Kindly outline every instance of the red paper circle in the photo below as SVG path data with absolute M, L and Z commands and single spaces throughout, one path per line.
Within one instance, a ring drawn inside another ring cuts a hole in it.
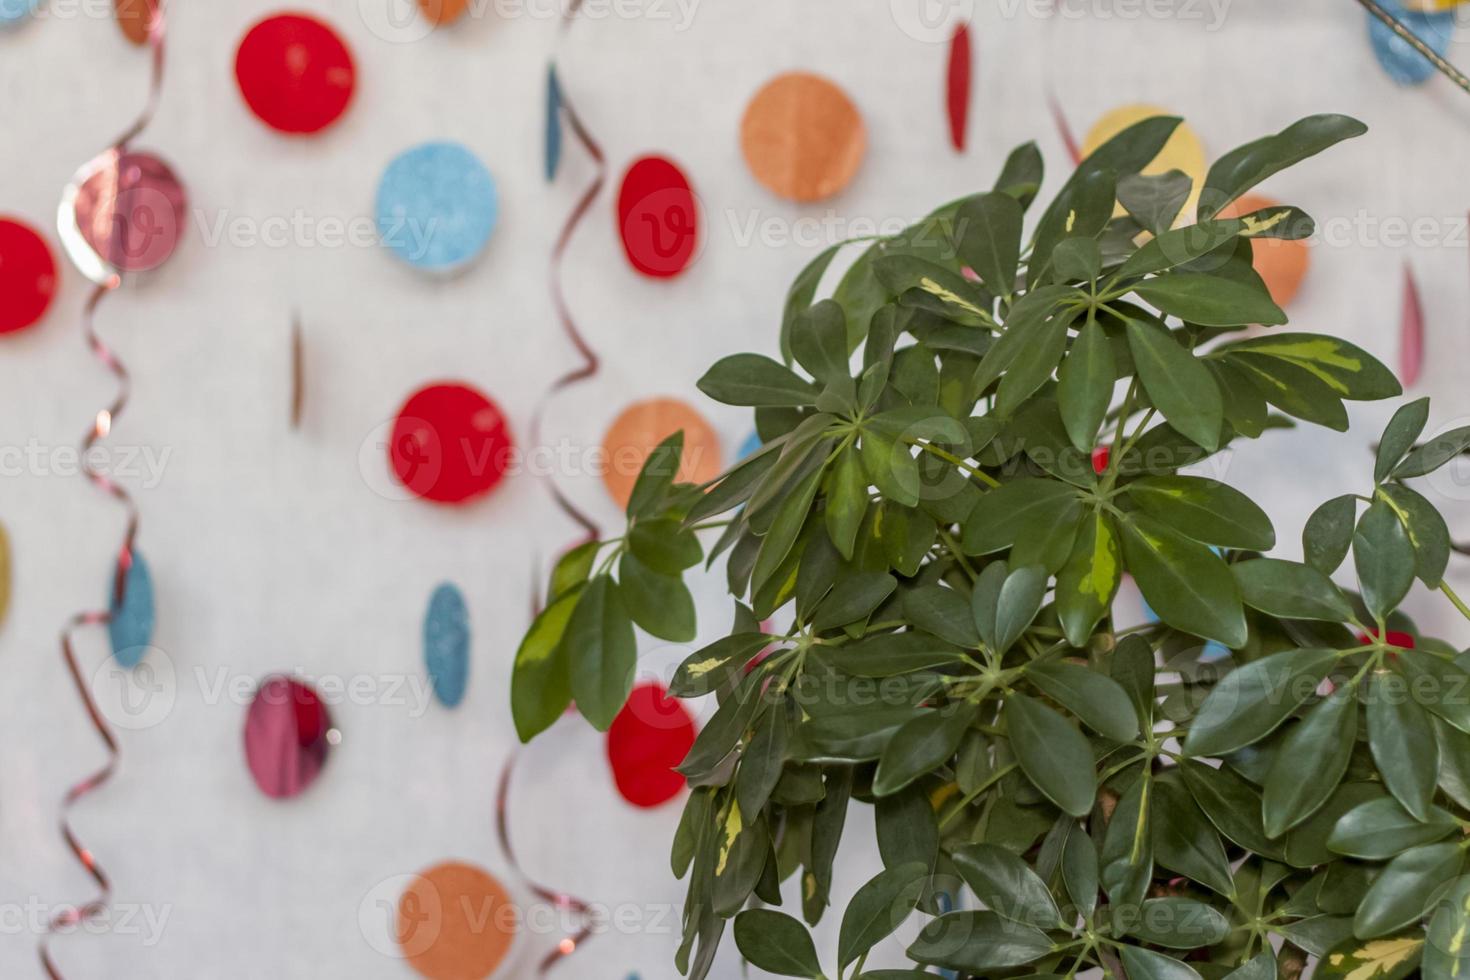
M 42 318 L 54 298 L 57 287 L 57 271 L 55 259 L 45 239 L 31 226 L 17 219 L 0 218 L 0 334 L 17 332 L 33 325 Z
M 397 479 L 415 496 L 438 503 L 458 504 L 487 493 L 502 480 L 511 460 L 514 442 L 499 407 L 478 390 L 461 383 L 446 382 L 430 385 L 414 393 L 400 410 L 394 424 L 389 449 L 390 464 Z
M 651 683 L 636 687 L 608 730 L 606 744 L 608 757 L 619 793 L 632 805 L 645 808 L 655 807 L 674 799 L 686 785 L 685 778 L 674 770 L 685 758 L 697 735 L 693 721 L 683 703 L 668 697 L 662 685 Z
M 247 713 L 244 737 L 247 762 L 253 778 L 263 793 L 274 798 L 291 798 L 306 790 L 318 777 L 324 765 L 329 745 L 328 734 L 332 727 L 329 713 L 316 691 L 297 680 L 277 675 L 263 680 Z
M 679 275 L 692 263 L 699 243 L 697 203 L 690 182 L 676 164 L 662 156 L 646 156 L 635 161 L 624 175 L 618 202 L 619 229 L 626 256 L 635 269 L 650 277 L 667 278 Z
M 355 69 L 351 53 L 336 32 L 324 22 L 303 14 L 279 14 L 258 22 L 243 38 L 237 52 L 235 70 L 238 85 L 251 111 L 267 125 L 282 132 L 300 134 L 318 133 L 336 121 L 346 111 L 355 87 Z

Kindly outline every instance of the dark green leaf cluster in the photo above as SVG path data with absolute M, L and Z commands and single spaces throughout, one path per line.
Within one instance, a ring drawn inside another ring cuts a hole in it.
M 1028 221 L 1043 174 L 1034 145 L 1013 152 L 993 190 L 955 202 L 860 254 L 827 300 L 816 295 L 834 248 L 800 274 L 787 299 L 779 359 L 740 353 L 717 362 L 699 384 L 714 400 L 753 408 L 762 448 L 705 487 L 676 484 L 682 438 L 673 436 L 650 457 L 629 503 L 626 536 L 577 548 L 556 566 L 546 606 L 517 653 L 512 706 L 523 739 L 545 729 L 572 703 L 597 728 L 607 728 L 630 690 L 637 628 L 668 641 L 692 641 L 696 627 L 685 572 L 721 557 L 736 609 L 733 629 L 681 663 L 669 687 L 677 697 L 715 696 L 719 704 L 679 769 L 693 786 L 673 847 L 673 872 L 690 880 L 679 969 L 703 978 L 730 920 L 740 952 L 774 975 L 898 980 L 941 968 L 974 976 L 1071 975 L 1091 967 L 1142 980 L 1292 975 L 1312 961 L 1319 976 L 1448 978 L 1470 968 L 1470 876 L 1463 877 L 1470 822 L 1470 658 L 1421 635 L 1398 608 L 1416 579 L 1467 610 L 1442 580 L 1451 547 L 1443 518 L 1409 485 L 1470 447 L 1466 428 L 1420 443 L 1428 404 L 1405 405 L 1382 436 L 1371 490 L 1330 500 L 1306 524 L 1301 562 L 1264 557 L 1277 543 L 1270 519 L 1250 498 L 1219 481 L 1179 472 L 1240 440 L 1301 421 L 1346 429 L 1345 402 L 1400 395 L 1394 375 L 1364 351 L 1328 335 L 1243 331 L 1286 322 L 1252 267 L 1253 239 L 1310 235 L 1312 220 L 1292 206 L 1221 219 L 1219 212 L 1262 179 L 1364 130 L 1345 116 L 1315 116 L 1229 153 L 1209 170 L 1194 224 L 1180 224 L 1192 184 L 1182 173 L 1143 174 L 1179 122 L 1155 117 L 1124 131 L 1083 162 L 1047 207 Z M 807 929 L 832 905 L 833 866 L 851 804 L 872 805 L 884 870 L 842 904 L 836 956 L 820 956 Z M 865 971 L 866 954 L 912 917 L 911 969 Z M 1112 603 L 1125 573 L 1135 578 L 1158 623 L 1115 624 Z M 1357 589 L 1333 581 L 1351 553 Z M 790 626 L 769 636 L 757 624 L 774 616 Z

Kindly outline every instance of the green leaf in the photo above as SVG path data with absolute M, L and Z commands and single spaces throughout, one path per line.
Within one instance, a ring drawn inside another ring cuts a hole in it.
M 1109 407 L 1117 378 L 1117 367 L 1111 346 L 1102 327 L 1090 320 L 1080 331 L 1058 373 L 1057 399 L 1063 422 L 1073 445 L 1080 450 L 1089 451 L 1095 446 L 1097 434 Z
M 671 695 L 682 698 L 692 698 L 713 692 L 735 677 L 749 660 L 776 640 L 768 634 L 740 632 L 722 638 L 690 655 L 677 669 L 669 688 Z
M 1099 886 L 1099 859 L 1096 846 L 1091 838 L 1077 826 L 1073 826 L 1066 839 L 1061 860 L 1063 881 L 1076 911 L 1085 919 L 1090 918 L 1095 910 Z
M 1085 516 L 1070 555 L 1057 578 L 1055 593 L 1057 612 L 1068 642 L 1078 647 L 1085 646 L 1095 626 L 1110 610 L 1122 578 L 1122 558 L 1119 541 L 1110 519 L 1100 509 Z
M 1385 620 L 1406 596 L 1416 575 L 1416 556 L 1407 532 L 1392 507 L 1384 499 L 1377 499 L 1368 508 L 1358 523 L 1353 540 L 1354 560 L 1364 603 L 1371 614 Z
M 1010 921 L 991 911 L 951 912 L 929 922 L 906 952 L 914 962 L 959 970 L 984 971 L 1017 967 L 1033 962 L 1052 951 L 1052 942 L 1046 934 L 1037 929 Z
M 955 848 L 951 856 L 965 881 L 987 908 L 1014 922 L 1042 929 L 1054 929 L 1062 926 L 1061 914 L 1045 882 L 1025 861 L 1001 847 L 986 842 Z
M 1238 563 L 1231 566 L 1245 604 L 1278 617 L 1341 623 L 1352 617 L 1352 609 L 1347 599 L 1327 575 L 1312 566 L 1279 559 L 1260 558 Z
M 997 296 L 1008 296 L 1014 291 L 1020 255 L 1023 217 L 1022 205 L 1011 195 L 1000 191 L 976 195 L 959 208 L 954 221 L 959 256 Z
M 1269 326 L 1286 324 L 1286 314 L 1262 290 L 1228 279 L 1203 273 L 1175 271 L 1145 280 L 1134 288 L 1138 296 L 1162 312 L 1202 326 L 1242 326 L 1254 324 Z
M 962 543 L 963 551 L 968 555 L 990 554 L 1014 545 L 1021 529 L 1032 514 L 1044 513 L 1061 501 L 1076 499 L 1078 490 L 1058 481 L 1031 477 L 1024 477 L 1003 483 L 1001 487 L 982 494 L 964 525 Z
M 1101 270 L 1102 260 L 1101 250 L 1096 240 L 1083 235 L 1063 239 L 1052 252 L 1051 260 L 1057 281 L 1077 281 L 1089 283 L 1097 279 Z
M 1470 974 L 1470 947 L 1466 941 L 1470 934 L 1470 877 L 1461 877 L 1455 881 L 1449 890 L 1437 904 L 1430 922 L 1422 960 L 1423 974 L 1426 980 L 1456 980 Z
M 1203 902 L 1181 897 L 1161 897 L 1146 900 L 1135 910 L 1118 910 L 1127 927 L 1128 934 L 1143 941 L 1168 948 L 1186 950 L 1215 944 L 1223 940 L 1230 929 L 1229 923 L 1219 911 Z
M 1383 796 L 1361 804 L 1350 810 L 1338 819 L 1328 839 L 1328 848 L 1335 853 L 1367 860 L 1385 860 L 1413 847 L 1435 842 L 1459 829 L 1459 823 L 1451 814 L 1436 806 L 1429 807 L 1422 821 L 1406 810 L 1401 803 L 1391 797 Z
M 1100 734 L 1114 741 L 1130 741 L 1138 735 L 1138 720 L 1128 695 L 1121 686 L 1105 675 L 1088 667 L 1061 661 L 1033 661 L 1025 666 L 1025 675 L 1039 690 L 1071 711 L 1084 723 Z
M 839 974 L 845 971 L 848 966 L 894 932 L 910 914 L 923 889 L 929 870 L 925 864 L 915 862 L 884 870 L 861 887 L 849 902 L 841 924 L 839 936 Z
M 972 384 L 972 392 L 983 392 L 1002 377 L 1016 359 L 1020 357 L 1032 337 L 1050 319 L 1063 315 L 1062 301 L 1077 296 L 1079 291 L 1069 286 L 1049 286 L 1030 291 L 1018 300 L 1010 310 L 1001 336 L 985 354 L 977 368 Z
M 693 532 L 682 528 L 680 522 L 672 518 L 639 519 L 628 532 L 629 549 L 650 569 L 662 574 L 676 576 L 700 563 L 704 556 L 697 537 Z
M 903 615 L 913 626 L 965 649 L 976 649 L 980 643 L 969 601 L 956 590 L 937 585 L 914 588 L 904 593 L 902 601 Z
M 1162 781 L 1154 789 L 1154 854 L 1156 862 L 1163 867 L 1184 875 L 1226 897 L 1232 896 L 1234 890 L 1229 861 L 1219 835 L 1184 789 Z
M 1125 277 L 1140 276 L 1164 272 L 1214 254 L 1237 238 L 1245 236 L 1252 224 L 1238 218 L 1201 222 L 1162 232 L 1143 244 L 1119 269 L 1119 274 Z M 1280 221 L 1290 216 L 1291 209 L 1277 209 L 1277 216 L 1273 221 Z
M 1288 415 L 1339 431 L 1346 431 L 1348 427 L 1347 414 L 1340 395 L 1328 384 L 1307 368 L 1294 361 L 1244 353 L 1226 353 L 1226 363 L 1241 370 L 1258 388 L 1268 403 Z
M 1034 141 L 1029 141 L 1011 151 L 994 185 L 995 190 L 1004 192 L 1018 199 L 1024 209 L 1034 198 L 1041 184 L 1044 173 L 1044 161 Z
M 1409 453 L 1393 474 L 1397 479 L 1407 479 L 1426 475 L 1438 469 L 1450 460 L 1470 449 L 1470 425 L 1448 431 L 1429 440 L 1421 446 Z
M 673 642 L 689 642 L 695 639 L 697 630 L 696 615 L 692 596 L 681 579 L 656 572 L 644 565 L 632 552 L 624 554 L 619 564 L 619 592 L 634 623 L 653 636 Z
M 1165 173 L 1153 175 L 1137 174 L 1126 176 L 1119 180 L 1117 186 L 1118 201 L 1142 228 L 1158 236 L 1172 227 L 1193 190 L 1193 178 L 1179 170 L 1171 170 Z
M 1131 499 L 1145 512 L 1197 541 L 1229 548 L 1264 551 L 1275 546 L 1275 533 L 1269 518 L 1257 505 L 1242 493 L 1224 484 L 1207 478 L 1175 475 L 1148 477 L 1129 483 L 1126 488 Z
M 551 577 L 547 597 L 548 604 L 554 603 L 560 598 L 587 581 L 602 545 L 600 541 L 590 540 L 565 553 L 555 565 Z
M 1047 587 L 1047 574 L 1038 566 L 1027 566 L 1010 571 L 1005 562 L 993 562 L 980 574 L 972 594 L 972 606 L 976 628 L 982 641 L 997 655 L 1004 655 L 1026 630 L 1039 612 Z
M 1402 406 L 1396 411 L 1387 426 L 1377 449 L 1374 474 L 1375 483 L 1383 483 L 1414 446 L 1428 421 L 1429 411 L 1429 398 L 1421 398 Z
M 637 655 L 633 625 L 619 588 L 606 574 L 593 578 L 582 593 L 568 624 L 564 639 L 571 656 L 571 687 L 579 710 L 598 731 L 606 731 L 623 706 L 632 687 Z
M 936 863 L 939 847 L 939 832 L 937 819 L 929 798 L 922 787 L 911 786 L 901 792 L 878 798 L 874 806 L 875 828 L 880 855 L 885 867 L 896 867 L 912 862 L 919 862 L 932 869 Z
M 759 720 L 741 756 L 735 779 L 736 802 L 742 814 L 758 814 L 764 808 L 782 774 L 787 755 L 790 727 L 786 704 L 780 703 L 771 706 Z
M 919 630 L 910 630 L 905 632 L 874 634 L 836 649 L 829 655 L 833 666 L 854 677 L 882 678 L 934 668 L 957 665 L 965 662 L 962 654 L 951 645 Z
M 1370 886 L 1354 916 L 1354 933 L 1360 939 L 1371 939 L 1384 936 L 1417 922 L 1461 872 L 1464 859 L 1462 846 L 1451 842 L 1424 845 L 1406 851 L 1394 858 Z
M 741 955 L 759 969 L 781 976 L 818 978 L 823 975 L 810 934 L 800 921 L 777 911 L 765 909 L 751 909 L 740 913 L 735 919 L 734 937 Z
M 914 289 L 921 296 L 935 301 L 945 314 L 965 322 L 981 322 L 988 317 L 984 299 L 975 285 L 959 274 L 933 262 L 912 255 L 891 254 L 878 257 L 872 263 L 873 272 L 892 295 L 900 295 Z
M 581 587 L 573 585 L 571 590 L 554 601 L 536 617 L 521 643 L 515 657 L 511 688 L 512 714 L 520 741 L 527 742 L 556 723 L 572 700 L 569 667 L 569 652 L 561 642 L 573 613 L 581 597 Z
M 1248 143 L 1224 155 L 1209 169 L 1201 197 L 1199 220 L 1205 220 L 1212 217 L 1246 192 L 1269 177 L 1340 142 L 1364 134 L 1368 129 L 1360 122 L 1345 115 L 1323 114 L 1303 118 L 1280 132 Z
M 1021 769 L 1037 788 L 1065 812 L 1078 817 L 1086 816 L 1091 810 L 1096 794 L 1096 776 L 1092 752 L 1085 738 L 1075 726 L 1061 715 L 1030 697 L 1015 693 L 1006 700 L 1004 711 L 1008 736 Z
M 753 670 L 743 678 L 733 691 L 721 701 L 719 707 L 700 731 L 687 756 L 675 769 L 693 782 L 700 781 L 718 769 L 729 757 L 745 734 L 755 714 L 764 702 L 761 692 L 765 678 L 761 670 Z
M 880 759 L 873 781 L 873 794 L 878 797 L 889 796 L 945 764 L 953 757 L 965 732 L 974 716 L 974 706 L 963 701 L 926 712 L 903 725 L 891 738 Z
M 1199 445 L 1210 450 L 1218 449 L 1223 423 L 1223 401 L 1213 376 L 1193 354 L 1180 345 L 1168 331 L 1156 324 L 1131 319 L 1127 321 L 1128 339 L 1138 377 L 1150 399 L 1173 427 Z
M 1394 373 L 1365 351 L 1339 338 L 1309 333 L 1273 333 L 1233 343 L 1221 349 L 1234 355 L 1249 354 L 1252 365 L 1263 359 L 1287 363 L 1306 373 L 1340 397 L 1355 400 L 1374 400 L 1398 396 L 1403 390 Z
M 912 451 L 906 443 L 902 443 L 878 428 L 870 425 L 864 428 L 861 441 L 861 460 L 869 482 L 877 486 L 883 496 L 903 506 L 916 507 L 920 501 L 921 482 L 917 465 L 912 456 Z
M 823 276 L 833 259 L 844 243 L 839 243 L 824 250 L 798 274 L 788 291 L 783 310 L 783 316 L 780 334 L 781 351 L 784 360 L 789 364 L 793 358 L 791 347 L 791 335 L 795 326 L 797 316 L 810 306 Z M 849 341 L 849 348 L 856 346 L 854 338 Z
M 1183 962 L 1163 954 L 1135 946 L 1126 945 L 1121 948 L 1121 957 L 1130 980 L 1200 980 L 1200 974 Z
M 631 518 L 652 512 L 659 506 L 678 473 L 684 444 L 684 435 L 681 429 L 666 438 L 648 455 L 630 494 L 626 510 L 627 516 Z
M 1145 598 L 1162 622 L 1177 629 L 1236 648 L 1244 644 L 1248 633 L 1238 589 L 1228 566 L 1206 546 L 1190 540 L 1157 521 L 1142 515 L 1133 515 L 1122 526 L 1123 551 L 1128 571 L 1134 575 Z
M 1274 980 L 1277 975 L 1277 965 L 1273 952 L 1268 949 L 1250 960 L 1243 966 L 1227 974 L 1223 980 Z
M 1197 712 L 1185 742 L 1185 752 L 1192 756 L 1223 756 L 1260 740 L 1276 728 L 1304 701 L 1311 696 L 1337 660 L 1337 651 L 1328 649 L 1301 649 L 1273 654 L 1237 668 L 1226 675 L 1215 687 Z
M 1302 535 L 1303 549 L 1306 562 L 1325 575 L 1331 575 L 1341 564 L 1349 550 L 1356 521 L 1356 494 L 1346 494 L 1325 502 L 1310 516 L 1304 527 Z
M 1257 790 L 1227 766 L 1216 768 L 1191 760 L 1183 760 L 1180 765 L 1180 771 L 1192 796 L 1213 825 L 1227 838 L 1239 846 L 1267 857 L 1279 857 L 1279 848 L 1266 838 L 1261 815 L 1261 798 Z
M 1266 781 L 1263 796 L 1263 815 L 1267 836 L 1275 838 L 1308 818 L 1326 801 L 1341 780 L 1352 754 L 1358 723 L 1358 703 L 1356 687 L 1347 684 L 1308 711 L 1302 722 L 1288 734 Z
M 1444 518 L 1430 501 L 1414 490 L 1401 484 L 1394 483 L 1379 487 L 1380 498 L 1394 509 L 1405 529 L 1414 549 L 1416 574 L 1428 587 L 1437 588 L 1443 577 L 1452 549 L 1448 528 Z
M 1470 677 L 1458 664 L 1449 662 L 1424 651 L 1404 651 L 1398 654 L 1398 666 L 1407 684 L 1407 689 L 1420 704 L 1462 732 L 1470 732 Z
M 1150 816 L 1152 779 L 1136 778 L 1119 800 L 1108 822 L 1100 855 L 1100 881 L 1113 906 L 1132 906 L 1141 902 L 1152 881 L 1153 866 L 1152 829 Z
M 1352 938 L 1329 951 L 1322 960 L 1313 976 L 1314 980 L 1401 980 L 1411 974 L 1418 967 L 1425 943 L 1423 936 L 1408 935 L 1389 939 L 1363 942 Z
M 838 457 L 828 477 L 827 500 L 824 517 L 830 539 L 845 559 L 852 560 L 856 537 L 868 507 L 868 481 L 856 449 L 848 446 Z
M 729 405 L 755 407 L 801 407 L 813 405 L 819 392 L 816 388 L 776 361 L 753 353 L 729 355 L 717 362 L 697 383 L 698 389 L 714 400 Z
M 845 385 L 850 394 L 851 380 L 848 355 L 846 318 L 843 308 L 831 299 L 819 302 L 797 316 L 791 335 L 791 349 L 796 361 L 820 382 L 827 385 Z
M 810 626 L 819 632 L 850 624 L 866 618 L 894 592 L 897 582 L 893 576 L 885 572 L 865 572 L 852 575 L 838 582 L 813 613 Z
M 759 591 L 761 587 L 781 565 L 791 551 L 810 512 L 824 472 L 819 467 L 803 478 L 781 503 L 769 530 L 763 537 L 752 575 L 752 591 Z
M 1419 820 L 1427 818 L 1437 782 L 1439 766 L 1438 748 L 1429 715 L 1412 697 L 1399 674 L 1381 671 L 1371 675 L 1368 691 L 1367 714 L 1368 738 L 1373 758 L 1390 792 Z
M 1010 361 L 998 387 L 994 411 L 1001 418 L 1011 418 L 1025 401 L 1048 381 L 1059 364 L 1066 349 L 1068 330 L 1072 320 L 1071 315 L 1059 314 L 1034 324 L 1007 326 L 1006 337 L 1012 336 L 1012 331 L 1025 330 L 1020 338 L 1021 348 Z

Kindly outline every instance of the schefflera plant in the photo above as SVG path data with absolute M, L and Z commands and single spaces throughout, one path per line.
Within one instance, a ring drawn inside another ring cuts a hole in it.
M 690 878 L 678 968 L 704 978 L 730 921 L 740 953 L 759 970 L 796 977 L 1069 976 L 1091 969 L 1140 980 L 1292 975 L 1450 978 L 1469 968 L 1470 876 L 1463 877 L 1470 818 L 1470 659 L 1420 633 L 1398 607 L 1417 577 L 1470 615 L 1442 579 L 1451 549 L 1444 519 L 1410 485 L 1470 446 L 1470 428 L 1421 441 L 1428 404 L 1404 406 L 1382 436 L 1372 484 L 1325 503 L 1304 528 L 1304 562 L 1262 556 L 1277 544 L 1268 515 L 1235 488 L 1179 469 L 1297 420 L 1346 430 L 1345 402 L 1400 395 L 1394 375 L 1360 348 L 1326 335 L 1243 330 L 1286 323 L 1251 264 L 1253 239 L 1310 235 L 1312 219 L 1290 206 L 1219 218 L 1248 188 L 1365 128 L 1345 116 L 1315 116 L 1226 154 L 1207 173 L 1193 224 L 1177 226 L 1194 188 L 1184 173 L 1142 174 L 1180 121 L 1159 116 L 1128 128 L 1083 161 L 1025 233 L 1043 172 L 1035 146 L 1017 148 L 991 191 L 948 204 L 902 234 L 870 244 L 827 299 L 813 302 L 835 247 L 803 270 L 788 296 L 778 359 L 743 353 L 719 360 L 699 384 L 717 402 L 753 407 L 761 448 L 706 486 L 676 484 L 683 439 L 675 434 L 650 456 L 629 501 L 627 534 L 574 549 L 554 569 L 545 607 L 518 650 L 511 700 L 523 740 L 550 726 L 571 704 L 603 730 L 623 706 L 635 673 L 636 627 L 665 641 L 692 642 L 697 627 L 685 573 L 725 555 L 734 626 L 677 667 L 672 694 L 719 701 L 680 769 L 693 786 L 672 849 L 673 872 Z M 848 897 L 833 896 L 833 867 L 851 805 L 872 805 L 883 871 Z M 867 969 L 868 952 L 917 914 L 906 969 Z M 1134 578 L 1158 621 L 1118 625 L 1111 609 L 1124 574 Z M 843 907 L 835 955 L 819 956 L 808 929 L 834 901 Z M 1357 591 L 1333 582 L 1351 552 Z

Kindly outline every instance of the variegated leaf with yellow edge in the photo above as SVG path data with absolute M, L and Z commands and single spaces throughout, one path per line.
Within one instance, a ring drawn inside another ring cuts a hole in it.
M 1314 976 L 1320 980 L 1339 977 L 1343 980 L 1397 980 L 1407 976 L 1418 967 L 1425 945 L 1424 938 L 1415 934 L 1364 941 L 1352 939 L 1330 951 L 1321 961 Z
M 1470 875 L 1459 877 L 1437 906 L 1429 925 L 1427 940 L 1423 953 L 1422 971 L 1426 980 L 1456 980 L 1470 976 Z

